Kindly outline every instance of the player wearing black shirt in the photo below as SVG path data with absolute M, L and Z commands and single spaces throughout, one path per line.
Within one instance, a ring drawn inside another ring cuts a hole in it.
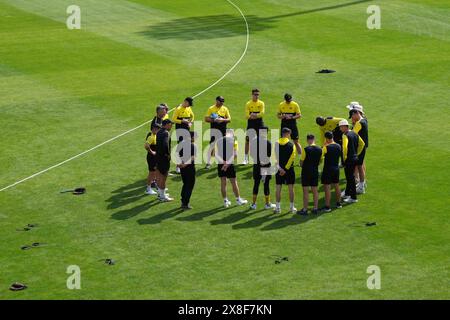
M 331 211 L 330 201 L 331 203 L 331 185 L 333 185 L 335 190 L 336 198 L 336 208 L 341 208 L 342 206 L 340 202 L 341 198 L 341 193 L 339 185 L 340 176 L 339 163 L 342 153 L 342 149 L 340 145 L 334 142 L 332 132 L 325 132 L 325 144 L 322 150 L 323 155 L 324 159 L 324 165 L 322 174 L 321 181 L 324 186 L 325 196 L 325 207 L 322 211 L 329 212 Z

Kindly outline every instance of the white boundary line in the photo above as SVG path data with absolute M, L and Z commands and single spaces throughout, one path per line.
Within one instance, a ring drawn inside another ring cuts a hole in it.
M 152 121 L 150 120 L 143 123 L 136 127 L 122 133 L 95 146 L 59 163 L 52 166 L 48 168 L 38 172 L 32 175 L 0 189 L 0 192 L 2 192 L 24 182 L 42 174 L 65 164 L 82 156 L 124 136 L 146 125 Z M 193 99 L 203 94 L 208 91 L 219 83 L 225 78 L 238 66 L 245 56 L 247 52 L 249 45 L 249 40 L 250 36 L 249 27 L 247 19 L 241 9 L 234 3 L 230 0 L 226 0 L 229 4 L 236 8 L 241 15 L 245 23 L 246 27 L 246 43 L 244 51 L 238 60 L 225 74 L 212 84 L 202 91 L 193 96 Z M 172 108 L 169 112 L 171 112 L 176 108 Z

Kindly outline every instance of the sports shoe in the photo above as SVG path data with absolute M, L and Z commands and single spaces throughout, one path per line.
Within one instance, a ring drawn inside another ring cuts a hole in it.
M 297 209 L 295 207 L 291 207 L 290 210 L 291 213 L 296 214 L 297 213 Z
M 162 202 L 170 202 L 174 200 L 175 199 L 171 198 L 167 195 L 164 197 L 158 197 L 158 200 Z
M 226 208 L 230 207 L 231 203 L 232 202 L 228 200 L 224 200 L 224 207 Z
M 267 203 L 269 204 L 266 204 L 264 208 L 265 208 L 265 210 L 273 209 L 276 208 L 276 205 L 271 203 Z
M 365 189 L 365 182 L 363 183 L 359 183 L 356 188 L 357 195 L 358 194 L 365 194 L 366 190 Z
M 244 199 L 240 198 L 239 197 L 236 201 L 236 203 L 240 206 L 248 203 L 248 201 Z
M 276 214 L 280 214 L 281 212 L 281 207 L 275 207 L 273 211 L 275 215 Z
M 181 173 L 181 171 L 179 167 L 176 167 L 176 173 L 179 174 Z
M 300 214 L 298 215 L 307 216 L 308 214 L 308 213 L 307 209 L 304 209 L 304 208 L 296 213 Z
M 256 204 L 254 202 L 250 207 L 251 210 L 256 210 L 257 208 Z
M 317 215 L 318 215 L 319 211 L 318 209 L 312 209 L 311 212 L 312 214 Z
M 181 205 L 180 209 L 181 207 L 181 209 L 187 211 L 185 210 L 190 210 L 194 208 L 189 205 Z
M 247 165 L 249 163 L 247 158 L 244 158 L 243 162 L 242 163 L 243 165 Z
M 208 170 L 211 168 L 211 164 L 206 164 L 205 169 Z
M 145 194 L 150 195 L 156 195 L 159 193 L 157 192 L 151 188 L 147 188 L 146 192 L 145 193 Z
M 345 201 L 343 202 L 350 204 L 359 202 L 358 201 L 357 199 L 347 198 L 343 200 Z
M 342 207 L 342 206 L 341 202 L 337 202 L 336 204 L 336 208 L 339 209 L 343 208 Z
M 332 211 L 330 207 L 325 206 L 325 207 L 320 210 L 323 212 L 328 213 Z

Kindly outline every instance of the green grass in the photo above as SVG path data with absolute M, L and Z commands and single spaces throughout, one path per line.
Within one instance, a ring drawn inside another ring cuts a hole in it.
M 244 127 L 244 106 L 252 87 L 260 87 L 267 106 L 266 123 L 277 129 L 276 107 L 285 91 L 291 92 L 300 100 L 304 118 L 300 123 L 300 133 L 318 132 L 313 119 L 318 115 L 346 116 L 345 104 L 356 99 L 364 104 L 370 121 L 371 146 L 367 158 L 369 188 L 358 204 L 318 217 L 301 218 L 285 213 L 278 217 L 264 210 L 250 211 L 238 206 L 224 211 L 215 172 L 200 171 L 192 200 L 193 212 L 176 212 L 179 203 L 159 204 L 143 193 L 146 166 L 143 145 L 146 129 L 142 128 L 95 151 L 4 192 L 0 192 L 0 299 L 395 299 L 449 299 L 450 235 L 448 205 L 449 114 L 447 104 L 449 97 L 450 4 L 445 1 L 366 1 L 328 9 L 348 1 L 234 0 L 248 18 L 251 30 L 249 51 L 239 67 L 220 84 L 197 99 L 194 111 L 200 120 L 216 95 L 225 95 L 233 117 L 232 128 Z M 245 46 L 245 26 L 238 12 L 225 0 L 164 1 L 158 0 L 76 1 L 82 10 L 82 30 L 67 31 L 65 10 L 72 0 L 0 0 L 0 187 L 6 186 L 96 145 L 151 118 L 156 104 L 164 100 L 171 106 L 207 87 L 234 64 Z M 378 3 L 382 10 L 382 30 L 366 29 L 366 7 Z M 66 289 L 66 267 L 75 263 L 82 271 L 82 291 Z M 379 265 L 382 273 L 382 290 L 367 290 L 367 266 Z M 239 180 L 243 196 L 251 199 L 250 167 L 239 169 Z M 82 198 L 58 193 L 61 188 L 83 185 L 89 190 Z M 9 292 L 8 287 L 13 281 L 25 282 L 30 288 L 22 292 Z M 169 179 L 170 194 L 178 196 L 181 185 L 178 177 Z M 48 246 L 23 252 L 19 246 L 38 241 Z M 30 222 L 40 225 L 29 233 L 14 231 Z M 276 265 L 270 255 L 290 256 L 289 262 Z M 378 226 L 370 228 L 351 226 L 364 221 L 376 221 Z M 116 266 L 104 266 L 98 259 L 110 257 L 117 261 Z M 314 72 L 322 68 L 336 69 L 336 74 L 318 75 Z M 297 208 L 300 204 L 301 190 L 296 186 Z

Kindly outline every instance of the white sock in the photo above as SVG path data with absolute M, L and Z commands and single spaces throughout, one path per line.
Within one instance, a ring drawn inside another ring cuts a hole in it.
M 227 197 L 225 197 L 224 200 L 224 202 L 228 202 L 229 201 Z
M 165 189 L 162 189 L 158 187 L 158 192 L 160 197 L 163 198 L 165 197 Z
M 292 202 L 291 201 L 290 206 L 291 209 L 294 208 L 294 203 Z
M 280 208 L 281 207 L 281 203 L 280 202 L 276 202 L 276 208 Z

